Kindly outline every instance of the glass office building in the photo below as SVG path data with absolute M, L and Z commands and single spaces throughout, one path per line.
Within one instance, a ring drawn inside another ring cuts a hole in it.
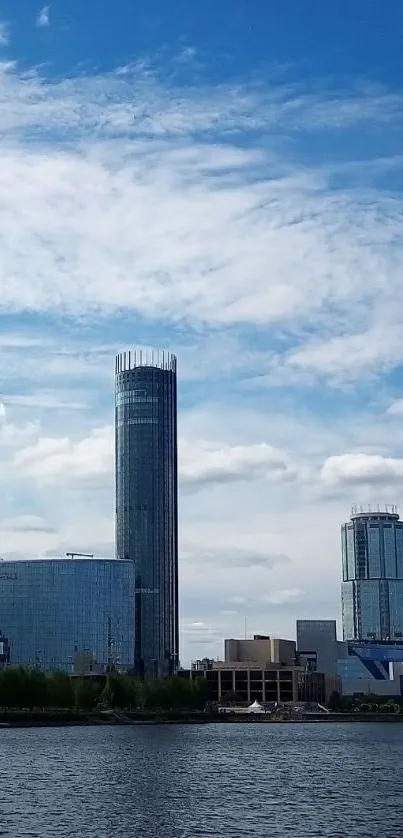
M 342 525 L 341 531 L 342 541 L 342 568 L 343 572 L 342 593 L 342 606 L 343 636 L 345 640 L 398 640 L 403 638 L 403 524 L 394 506 L 391 511 L 363 513 L 359 512 L 352 514 L 350 521 Z
M 168 675 L 176 671 L 178 664 L 178 516 L 177 491 L 177 390 L 176 357 L 168 353 L 137 350 L 117 355 L 115 368 L 116 384 L 115 432 L 116 468 L 116 554 L 118 558 L 134 559 L 136 570 L 136 637 L 135 648 L 136 668 L 139 674 L 150 677 Z
M 314 660 L 314 669 L 319 672 L 329 676 L 337 676 L 338 648 L 336 626 L 336 620 L 297 620 L 296 626 L 297 642 L 297 650 L 300 658 L 300 662 L 304 661 Z
M 130 561 L 120 561 L 112 559 L 68 558 L 16 560 L 0 561 L 0 631 L 7 637 L 10 664 L 38 668 L 45 671 L 61 670 L 73 672 L 75 659 L 82 653 L 89 654 L 97 670 L 104 671 L 110 665 L 126 670 L 133 669 L 134 661 L 135 584 L 134 564 Z

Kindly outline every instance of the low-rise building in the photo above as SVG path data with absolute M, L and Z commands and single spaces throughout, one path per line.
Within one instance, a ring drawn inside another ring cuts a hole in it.
M 267 663 L 275 663 L 287 666 L 294 666 L 296 662 L 296 641 L 274 638 L 268 636 L 256 635 L 251 639 L 226 639 L 224 642 L 225 663 L 230 663 L 245 662 L 258 663 L 263 666 Z
M 210 701 L 218 702 L 251 703 L 256 700 L 260 702 L 298 702 L 298 679 L 302 669 L 295 667 L 282 667 L 276 664 L 267 664 L 263 667 L 258 664 L 246 662 L 239 662 L 229 663 L 221 661 L 213 661 L 211 668 L 201 669 L 192 669 L 189 673 L 190 678 L 204 677 L 208 685 L 208 696 Z

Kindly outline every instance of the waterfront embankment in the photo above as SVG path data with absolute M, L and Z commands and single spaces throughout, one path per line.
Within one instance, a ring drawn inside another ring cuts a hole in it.
M 358 713 L 300 714 L 292 716 L 279 716 L 242 714 L 192 713 L 159 713 L 84 711 L 42 711 L 38 710 L 28 711 L 0 711 L 0 728 L 52 727 L 77 726 L 128 725 L 154 725 L 169 724 L 173 725 L 206 724 L 263 724 L 267 725 L 313 723 L 321 724 L 338 723 L 403 723 L 403 714 L 385 713 Z

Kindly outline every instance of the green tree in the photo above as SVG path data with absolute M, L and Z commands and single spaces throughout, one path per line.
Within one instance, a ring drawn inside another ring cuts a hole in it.
M 100 701 L 102 687 L 93 677 L 82 677 L 76 679 L 74 686 L 75 708 L 82 710 L 93 710 Z
M 75 695 L 72 680 L 67 673 L 56 671 L 49 677 L 48 692 L 48 706 L 54 708 L 73 708 L 75 705 Z
M 28 670 L 20 667 L 18 668 L 7 668 L 1 673 L 0 690 L 0 703 L 2 706 L 19 709 L 44 706 L 46 702 L 46 684 L 44 675 L 34 670 Z
M 49 702 L 49 685 L 50 679 L 42 672 L 38 670 L 25 670 L 22 678 L 23 688 L 25 695 L 25 702 L 24 706 L 30 709 L 37 708 L 44 708 L 48 706 Z

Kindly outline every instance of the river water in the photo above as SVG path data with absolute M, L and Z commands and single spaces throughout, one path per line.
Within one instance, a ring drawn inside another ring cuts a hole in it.
M 42 838 L 193 838 L 337 838 L 398 838 L 403 832 L 403 724 L 357 724 L 152 726 L 84 728 L 0 729 L 0 836 Z

